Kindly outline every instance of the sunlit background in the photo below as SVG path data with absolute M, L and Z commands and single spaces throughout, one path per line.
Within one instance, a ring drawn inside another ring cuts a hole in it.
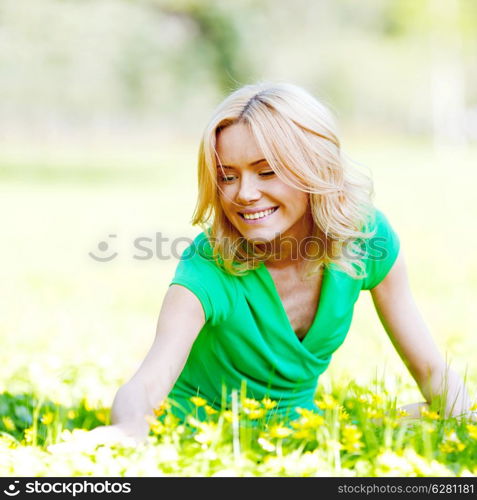
M 201 230 L 189 224 L 196 199 L 196 155 L 201 132 L 215 106 L 237 86 L 261 80 L 288 81 L 303 86 L 332 108 L 338 118 L 343 146 L 349 156 L 374 175 L 377 206 L 387 215 L 401 239 L 414 295 L 441 351 L 463 377 L 474 395 L 477 381 L 475 311 L 477 288 L 475 201 L 477 145 L 477 3 L 471 0 L 366 0 L 224 1 L 214 0 L 0 0 L 0 211 L 2 224 L 0 326 L 0 391 L 42 394 L 65 406 L 85 396 L 94 403 L 110 405 L 116 389 L 132 375 L 153 341 L 159 309 L 186 240 L 170 246 L 176 237 L 192 238 Z M 319 383 L 352 380 L 371 385 L 374 377 L 385 380 L 403 405 L 423 399 L 380 325 L 368 294 L 363 293 L 356 307 L 352 330 Z M 137 248 L 137 238 L 149 238 L 150 258 Z M 169 241 L 161 244 L 162 260 L 154 242 L 158 233 Z M 106 263 L 91 258 L 90 251 L 100 258 L 118 254 Z

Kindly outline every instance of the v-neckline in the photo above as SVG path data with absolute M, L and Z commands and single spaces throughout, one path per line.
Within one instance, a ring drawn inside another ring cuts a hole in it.
M 321 287 L 316 311 L 310 327 L 301 340 L 297 335 L 291 323 L 273 278 L 270 272 L 262 260 L 259 270 L 263 268 L 263 271 L 269 281 L 279 308 L 283 317 L 286 321 L 288 331 L 291 333 L 295 340 L 299 345 L 303 346 L 307 343 L 307 339 L 309 339 L 310 335 L 316 327 L 320 316 L 321 316 L 324 308 L 323 303 L 326 296 L 326 288 L 329 281 L 329 273 L 330 271 L 326 265 L 323 267 Z

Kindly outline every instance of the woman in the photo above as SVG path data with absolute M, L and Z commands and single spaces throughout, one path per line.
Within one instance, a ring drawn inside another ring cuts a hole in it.
M 134 377 L 118 390 L 112 409 L 112 425 L 95 429 L 90 434 L 103 441 L 128 436 L 140 442 L 149 434 L 146 418 L 168 395 L 174 404 L 172 411 L 182 418 L 192 407 L 190 396 L 203 396 L 214 409 L 230 403 L 230 392 L 245 383 L 247 395 L 259 399 L 266 397 L 278 401 L 277 415 L 294 418 L 296 406 L 315 409 L 313 399 L 319 375 L 327 368 L 332 354 L 344 340 L 351 322 L 353 307 L 361 290 L 370 290 L 380 320 L 427 402 L 404 407 L 411 416 L 419 416 L 420 407 L 442 396 L 448 416 L 467 412 L 470 401 L 459 375 L 448 369 L 418 311 L 409 288 L 404 260 L 397 236 L 384 215 L 371 204 L 372 186 L 370 180 L 344 161 L 330 111 L 304 90 L 290 84 L 262 84 L 246 86 L 234 92 L 220 105 L 204 133 L 199 154 L 199 197 L 193 221 L 204 228 L 182 257 L 163 302 L 154 343 Z

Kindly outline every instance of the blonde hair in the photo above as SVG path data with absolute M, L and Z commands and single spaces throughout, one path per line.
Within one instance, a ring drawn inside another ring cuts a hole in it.
M 218 107 L 204 131 L 199 150 L 198 169 L 199 195 L 192 221 L 193 225 L 199 225 L 209 234 L 214 260 L 227 272 L 238 275 L 258 267 L 260 258 L 251 246 L 243 243 L 243 238 L 226 217 L 221 206 L 218 195 L 216 142 L 219 131 L 235 123 L 246 124 L 260 147 L 269 165 L 283 181 L 304 192 L 309 193 L 310 207 L 314 223 L 313 236 L 322 239 L 326 253 L 310 262 L 309 273 L 317 272 L 322 265 L 333 263 L 352 277 L 361 278 L 365 275 L 364 263 L 355 257 L 363 253 L 358 241 L 368 238 L 373 234 L 365 231 L 365 225 L 373 210 L 372 200 L 373 190 L 372 180 L 357 170 L 343 155 L 332 114 L 325 106 L 303 89 L 295 85 L 284 83 L 258 83 L 240 88 L 227 97 Z M 344 245 L 350 242 L 351 258 L 343 252 Z

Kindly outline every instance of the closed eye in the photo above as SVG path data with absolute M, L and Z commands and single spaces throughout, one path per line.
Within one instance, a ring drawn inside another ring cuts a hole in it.
M 272 170 L 273 171 L 269 171 L 260 173 L 261 176 L 271 176 L 275 174 L 276 173 Z
M 230 175 L 228 176 L 219 176 L 219 181 L 226 183 L 231 182 L 233 182 L 236 178 L 236 176 Z

